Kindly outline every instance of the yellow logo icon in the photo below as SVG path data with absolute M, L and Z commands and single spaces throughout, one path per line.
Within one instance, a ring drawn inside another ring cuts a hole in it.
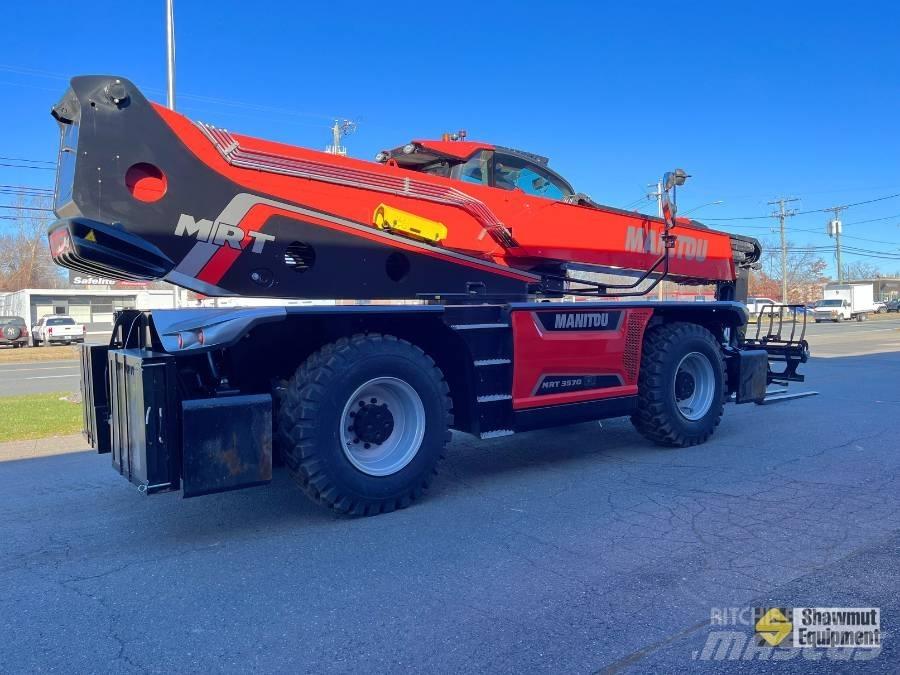
M 93 242 L 96 243 L 96 238 L 95 234 L 93 230 L 89 230 L 87 235 L 83 238 L 87 241 Z
M 792 623 L 779 608 L 772 608 L 767 610 L 757 622 L 755 627 L 757 635 L 771 646 L 778 646 L 792 631 Z

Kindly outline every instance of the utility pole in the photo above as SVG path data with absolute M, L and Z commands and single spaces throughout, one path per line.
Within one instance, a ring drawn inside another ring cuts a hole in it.
M 662 199 L 663 191 L 663 185 L 661 180 L 655 184 L 656 190 L 657 191 L 646 194 L 648 199 L 655 199 L 657 203 L 657 214 L 660 219 L 664 218 L 663 213 Z M 664 300 L 664 281 L 660 281 L 657 288 L 658 301 Z M 654 184 L 648 184 L 648 187 L 654 187 Z
M 778 205 L 780 210 L 773 212 L 772 216 L 779 219 L 780 225 L 781 268 L 782 304 L 788 304 L 787 273 L 787 259 L 785 229 L 785 218 L 796 215 L 796 210 L 792 209 L 788 210 L 785 209 L 785 204 L 792 202 L 799 201 L 799 198 L 789 197 L 781 197 L 767 203 L 770 205 Z
M 654 187 L 656 188 L 655 192 L 648 193 L 647 196 L 648 199 L 655 199 L 657 203 L 658 211 L 658 217 L 663 218 L 662 200 L 663 188 L 661 180 L 654 184 L 650 184 L 646 187 Z
M 166 0 L 166 17 L 167 39 L 167 107 L 171 110 L 175 110 L 175 38 L 174 15 L 174 0 Z
M 332 136 L 332 144 L 326 147 L 326 152 L 334 155 L 346 156 L 347 152 L 346 148 L 342 147 L 341 142 L 342 137 L 350 134 L 355 131 L 357 126 L 355 122 L 348 120 L 335 120 L 331 128 Z
M 842 211 L 847 209 L 847 206 L 836 206 L 823 210 L 832 212 L 834 216 L 830 222 L 826 225 L 826 231 L 829 236 L 834 237 L 836 247 L 835 251 L 838 283 L 844 283 L 841 253 L 841 245 L 842 223 L 840 219 L 840 215 Z

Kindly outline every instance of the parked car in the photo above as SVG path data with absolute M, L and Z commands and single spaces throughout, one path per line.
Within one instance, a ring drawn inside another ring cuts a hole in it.
M 0 316 L 0 345 L 16 348 L 28 345 L 29 333 L 25 320 L 22 317 L 14 316 Z
M 780 304 L 769 298 L 763 297 L 748 297 L 745 304 L 746 304 L 750 318 L 753 319 L 762 311 L 762 308 L 768 305 L 773 305 Z
M 36 325 L 32 327 L 32 342 L 34 346 L 48 346 L 54 344 L 60 344 L 83 343 L 87 326 L 77 323 L 72 317 L 59 315 L 49 315 L 41 318 Z
M 900 312 L 900 298 L 891 300 L 886 303 L 886 312 Z
M 887 312 L 887 304 L 883 301 L 875 301 L 873 305 L 875 312 L 879 314 Z

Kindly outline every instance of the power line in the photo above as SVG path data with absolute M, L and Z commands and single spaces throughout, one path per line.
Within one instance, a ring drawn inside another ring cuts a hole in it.
M 41 160 L 36 160 L 24 158 L 8 157 L 4 156 L 0 156 L 0 161 L 25 162 L 30 163 L 47 164 L 51 164 L 55 166 L 56 162 L 55 161 Z
M 877 222 L 896 218 L 900 218 L 900 213 L 895 215 L 882 217 L 878 218 L 874 218 L 860 221 L 855 221 L 848 223 L 844 223 L 844 225 L 852 225 L 865 224 L 873 222 Z
M 893 194 L 867 200 L 846 204 L 841 206 L 842 209 L 873 203 L 900 197 L 900 193 Z M 770 218 L 772 216 L 757 215 L 752 216 L 733 217 L 719 218 L 706 218 L 706 220 L 715 221 L 753 220 Z M 833 209 L 833 207 L 806 210 L 802 211 L 796 211 L 793 215 L 803 215 L 817 213 L 827 212 Z M 768 202 L 771 204 L 774 202 Z
M 0 167 L 17 168 L 25 169 L 44 170 L 55 171 L 56 166 L 38 166 L 24 165 L 4 163 L 0 163 Z
M 39 191 L 45 191 L 50 193 L 54 192 L 52 188 L 46 188 L 35 186 L 8 185 L 0 184 L 0 188 L 9 189 L 17 189 Z
M 844 209 L 856 206 L 883 201 L 889 199 L 900 197 L 900 193 L 894 193 L 896 194 L 888 195 L 883 197 L 847 204 L 842 206 Z M 833 209 L 827 208 L 826 209 L 822 209 L 819 211 L 828 211 Z

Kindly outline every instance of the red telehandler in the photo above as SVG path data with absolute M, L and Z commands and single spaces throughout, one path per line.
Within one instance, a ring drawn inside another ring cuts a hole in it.
M 726 401 L 763 402 L 769 384 L 803 380 L 797 369 L 809 354 L 796 311 L 773 312 L 751 340 L 745 336 L 747 275 L 761 253 L 756 240 L 716 231 L 676 215 L 674 192 L 687 176 L 680 170 L 664 176 L 664 219 L 597 205 L 549 168 L 545 157 L 454 137 L 413 141 L 367 162 L 243 136 L 190 120 L 149 101 L 126 79 L 109 76 L 78 76 L 52 112 L 62 132 L 54 209 L 59 219 L 49 229 L 50 252 L 57 264 L 92 275 L 123 280 L 163 280 L 209 296 L 420 301 L 412 303 L 118 311 L 109 345 L 85 345 L 82 352 L 85 434 L 99 452 L 111 452 L 114 466 L 144 493 L 179 490 L 187 497 L 267 483 L 279 457 L 311 498 L 342 513 L 370 515 L 405 507 L 426 490 L 454 428 L 487 439 L 543 427 L 629 415 L 638 431 L 657 444 L 680 447 L 703 443 L 718 425 Z M 715 286 L 715 302 L 658 302 L 646 295 L 663 280 Z

